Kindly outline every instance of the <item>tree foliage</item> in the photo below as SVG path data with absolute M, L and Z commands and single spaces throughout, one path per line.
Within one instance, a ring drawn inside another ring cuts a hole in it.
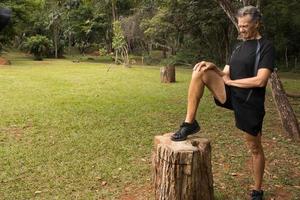
M 115 51 L 115 62 L 118 63 L 119 63 L 119 61 L 125 65 L 125 66 L 129 66 L 128 49 L 127 43 L 126 43 L 122 28 L 121 27 L 121 23 L 119 20 L 115 20 L 113 24 L 113 31 L 114 35 L 113 37 L 113 41 L 112 45 Z M 120 59 L 119 57 L 120 54 Z
M 11 7 L 13 14 L 12 22 L 5 30 L 0 33 L 0 40 L 3 44 L 18 47 L 29 37 L 39 34 L 52 39 L 53 46 L 49 53 L 54 57 L 61 57 L 67 45 L 69 50 L 75 47 L 83 54 L 92 50 L 105 49 L 109 52 L 118 50 L 115 45 L 116 39 L 114 21 L 120 21 L 125 43 L 129 52 L 140 52 L 151 55 L 152 50 L 161 50 L 164 58 L 173 62 L 189 64 L 194 63 L 201 59 L 208 59 L 223 65 L 226 61 L 237 38 L 236 28 L 231 22 L 215 0 L 206 1 L 192 0 L 12 0 L 8 1 L 0 1 L 0 7 Z M 300 7 L 298 0 L 273 0 L 257 1 L 245 0 L 241 1 L 221 0 L 234 6 L 233 10 L 249 3 L 253 5 L 259 4 L 263 13 L 264 27 L 263 33 L 274 42 L 277 52 L 278 62 L 291 66 L 296 66 L 300 56 Z

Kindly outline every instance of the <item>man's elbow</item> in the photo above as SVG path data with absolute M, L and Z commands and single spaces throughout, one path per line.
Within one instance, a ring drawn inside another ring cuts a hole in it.
M 260 79 L 258 79 L 256 85 L 258 87 L 265 87 L 267 84 L 268 80 Z

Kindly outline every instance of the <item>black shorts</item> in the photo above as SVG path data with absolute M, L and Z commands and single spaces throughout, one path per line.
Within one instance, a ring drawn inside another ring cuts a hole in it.
M 225 103 L 222 104 L 218 99 L 214 98 L 216 105 L 218 105 L 218 106 L 232 110 L 233 110 L 233 107 L 231 99 L 231 91 L 229 86 L 225 85 L 226 96 L 226 100 Z
M 215 98 L 214 98 L 216 105 L 217 105 L 224 108 L 229 109 L 234 111 L 236 126 L 239 129 L 245 132 L 254 136 L 256 136 L 260 133 L 262 132 L 262 126 L 265 113 L 264 108 L 262 109 L 257 109 L 255 108 L 249 103 L 232 95 L 232 91 L 230 86 L 225 85 L 226 95 L 226 100 L 223 104 Z

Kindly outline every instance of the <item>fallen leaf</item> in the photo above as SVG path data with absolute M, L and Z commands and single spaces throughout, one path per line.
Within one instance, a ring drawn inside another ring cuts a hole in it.
M 275 187 L 283 187 L 280 185 L 275 185 Z

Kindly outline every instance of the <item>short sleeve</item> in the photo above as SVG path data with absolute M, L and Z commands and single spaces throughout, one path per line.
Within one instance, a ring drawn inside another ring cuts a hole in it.
M 265 68 L 269 69 L 273 72 L 275 65 L 275 49 L 272 43 L 270 42 L 266 42 L 264 46 L 261 50 L 261 55 L 259 63 L 258 69 Z

